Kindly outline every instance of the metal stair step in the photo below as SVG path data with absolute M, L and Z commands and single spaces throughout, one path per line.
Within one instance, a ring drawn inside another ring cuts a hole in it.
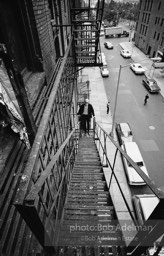
M 64 221 L 69 220 L 69 221 L 71 220 L 75 222 L 75 220 L 81 221 L 79 220 L 88 221 L 97 221 L 97 222 L 102 218 L 101 216 L 87 215 L 79 215 L 65 214 L 63 220 L 66 220 Z M 115 218 L 115 214 L 113 213 L 112 215 L 112 212 L 110 216 L 106 216 L 106 218 L 104 215 L 104 220 L 108 221 L 109 219 L 112 220 Z
M 88 183 L 94 185 L 95 185 L 102 182 L 104 180 L 104 176 L 100 177 L 94 176 L 94 175 L 91 177 L 85 177 L 81 178 L 77 177 L 78 178 L 73 178 L 71 179 L 71 183 L 86 183 L 84 184 Z M 94 178 L 94 183 L 93 181 Z
M 92 191 L 94 190 L 89 190 L 85 191 L 83 190 L 82 192 L 77 189 L 78 190 L 75 190 L 76 191 L 75 194 L 78 195 L 84 194 L 89 195 L 94 195 L 94 196 L 98 195 L 102 193 L 102 194 L 106 193 L 109 194 L 109 192 L 108 191 L 100 190 L 96 190 Z M 74 190 L 72 191 L 71 189 L 68 195 L 69 197 L 69 194 L 73 194 L 74 193 Z
M 94 194 L 83 194 L 73 195 L 69 193 L 68 195 L 68 199 L 73 198 L 88 198 L 86 197 L 93 198 L 98 197 L 103 198 L 101 197 L 108 198 L 109 197 L 109 193 Z
M 85 167 L 85 169 L 81 167 L 75 166 L 73 172 L 72 171 L 73 175 L 75 173 L 79 174 L 77 173 L 82 174 L 90 174 L 91 172 L 91 174 L 95 173 L 95 174 L 99 173 L 103 173 L 102 170 L 102 168 L 100 167 L 95 166 L 97 167 L 89 166 L 90 167 Z
M 97 205 L 93 206 L 89 205 L 84 205 L 80 204 L 79 206 L 78 204 L 78 209 L 85 209 L 83 208 L 88 209 L 90 209 L 94 211 L 101 212 L 99 213 L 103 212 L 107 212 L 114 211 L 114 207 L 113 206 L 109 206 L 105 207 L 106 206 L 102 207 L 101 205 L 101 207 Z M 65 209 L 74 209 L 75 207 L 75 206 L 71 204 L 70 206 L 70 204 L 66 204 L 65 207 Z
M 101 165 L 100 161 L 92 161 L 94 162 L 90 161 L 77 161 L 75 165 L 75 169 L 77 167 L 85 169 L 84 168 L 88 169 L 87 168 L 91 166 L 93 169 L 93 167 L 97 167 L 97 168 L 101 166 Z

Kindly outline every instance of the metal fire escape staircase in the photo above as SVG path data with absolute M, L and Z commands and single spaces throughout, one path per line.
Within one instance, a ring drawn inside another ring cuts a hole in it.
M 77 255 L 104 255 L 108 256 L 117 254 L 117 249 L 118 241 L 122 239 L 122 235 L 120 231 L 117 230 L 117 220 L 114 208 L 105 179 L 99 155 L 95 142 L 93 137 L 84 137 L 80 139 L 78 151 L 76 157 L 65 205 L 63 217 L 58 244 L 61 249 L 59 255 L 65 255 L 69 252 L 71 256 L 73 252 Z M 106 228 L 110 226 L 110 229 Z M 76 254 L 78 250 L 79 254 Z
M 71 11 L 71 16 L 72 20 L 71 20 L 73 28 L 74 44 L 75 57 L 77 66 L 83 67 L 83 66 L 87 67 L 92 66 L 101 66 L 102 64 L 98 61 L 97 54 L 100 49 L 100 45 L 99 41 L 100 31 L 102 19 L 104 4 L 104 0 L 100 1 L 101 0 L 93 1 L 90 0 L 86 1 L 82 4 L 77 6 L 76 1 L 73 1 Z

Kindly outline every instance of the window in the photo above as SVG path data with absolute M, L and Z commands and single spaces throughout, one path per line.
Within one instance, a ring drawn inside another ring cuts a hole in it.
M 150 17 L 150 13 L 148 16 L 147 25 L 149 23 Z
M 157 40 L 158 42 L 160 35 L 160 33 L 158 33 Z
M 161 4 L 161 0 L 158 6 L 158 10 L 160 10 Z
M 66 4 L 65 0 L 64 1 L 64 11 L 66 14 Z
M 145 34 L 144 34 L 146 37 L 148 27 L 146 25 L 145 30 Z
M 160 26 L 163 26 L 164 18 L 162 18 Z
M 157 21 L 158 17 L 156 17 L 155 22 L 156 25 Z
M 153 38 L 154 40 L 156 36 L 156 32 L 155 31 Z
M 142 34 L 144 34 L 145 25 L 143 25 Z
M 151 2 L 149 11 L 151 11 L 153 2 L 153 0 Z

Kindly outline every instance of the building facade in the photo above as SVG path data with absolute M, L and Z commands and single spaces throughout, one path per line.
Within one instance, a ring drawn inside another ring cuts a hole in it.
M 80 71 L 83 67 L 98 65 L 97 56 L 99 41 L 100 26 L 102 18 L 103 5 L 97 0 L 98 7 L 92 13 L 90 1 L 54 0 L 1 0 L 0 5 L 0 192 L 1 196 L 0 205 L 0 255 L 8 256 L 27 255 L 46 255 L 47 251 L 51 254 L 52 244 L 56 239 L 56 229 L 62 214 L 70 178 L 70 172 L 74 163 L 76 136 L 72 135 L 72 129 L 75 133 L 78 128 L 77 112 L 79 91 L 78 82 L 80 76 Z M 55 154 L 59 154 L 59 158 L 50 169 L 57 169 L 45 184 L 39 185 L 39 194 L 31 201 L 25 199 L 28 193 L 47 171 Z M 28 138 L 28 148 L 22 133 L 25 127 Z M 31 208 L 29 202 L 35 202 Z M 79 96 L 84 100 L 85 94 Z M 88 81 L 85 82 L 88 91 Z M 28 201 L 28 207 L 23 203 Z
M 135 41 L 136 46 L 143 51 L 143 52 L 151 57 L 159 56 L 163 57 L 164 41 L 164 2 L 160 0 L 140 0 L 139 12 L 138 16 L 138 20 L 136 24 Z

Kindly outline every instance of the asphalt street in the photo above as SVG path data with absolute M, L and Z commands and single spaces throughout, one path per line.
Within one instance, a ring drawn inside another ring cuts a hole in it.
M 164 108 L 164 102 L 163 97 L 159 94 L 149 94 L 150 97 L 146 106 L 143 105 L 145 95 L 148 93 L 146 89 L 142 83 L 143 75 L 136 75 L 130 70 L 129 66 L 121 69 L 121 73 L 118 93 L 116 113 L 116 122 L 129 122 L 133 132 L 134 139 L 137 143 L 139 147 L 149 173 L 150 178 L 156 183 L 159 188 L 164 186 L 164 130 L 164 114 L 163 116 Z M 115 100 L 117 83 L 118 79 L 119 65 L 125 65 L 129 63 L 134 62 L 130 59 L 124 59 L 120 54 L 121 47 L 119 46 L 120 41 L 125 41 L 129 38 L 120 38 L 122 39 L 114 38 L 106 39 L 103 37 L 101 37 L 101 50 L 105 53 L 108 65 L 109 71 L 109 78 L 103 78 L 105 88 L 108 100 L 110 98 L 111 110 L 113 114 Z M 104 48 L 104 41 L 110 41 L 114 46 L 114 50 L 108 50 Z

